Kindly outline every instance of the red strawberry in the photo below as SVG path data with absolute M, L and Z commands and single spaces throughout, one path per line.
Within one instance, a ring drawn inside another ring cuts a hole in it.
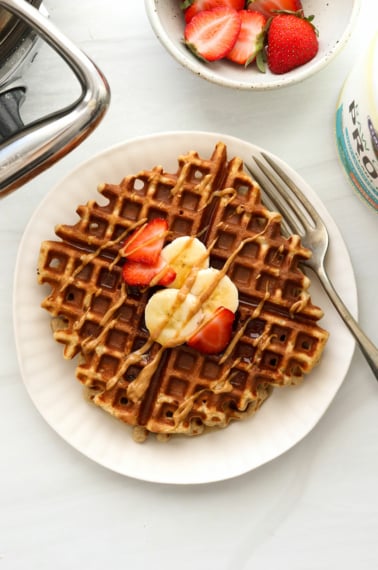
M 225 7 L 221 7 L 210 10 L 205 10 L 197 13 L 185 27 L 184 36 L 187 47 L 197 56 L 208 61 L 215 61 L 225 57 L 235 44 L 241 25 L 241 18 L 239 12 L 231 8 Z
M 318 51 L 319 46 L 316 31 L 309 20 L 289 14 L 279 14 L 272 19 L 268 32 L 267 39 L 267 62 L 271 71 L 276 74 L 282 74 L 302 65 L 314 58 Z
M 223 307 L 219 307 L 214 313 L 210 320 L 207 320 L 201 328 L 189 339 L 188 344 L 190 347 L 194 348 L 200 352 L 207 354 L 215 354 L 220 352 L 225 349 L 231 339 L 232 331 L 232 327 L 235 316 L 233 312 Z
M 240 10 L 244 8 L 244 0 L 185 0 L 181 6 L 184 11 L 185 20 L 187 23 L 191 20 L 193 16 L 199 12 L 204 10 L 208 10 L 212 9 L 216 7 L 224 6 L 232 8 L 236 10 Z
M 261 12 L 263 14 L 267 17 L 274 15 L 275 11 L 279 10 L 283 10 L 295 12 L 301 11 L 303 15 L 303 9 L 301 0 L 249 0 L 247 3 L 247 9 L 249 10 Z
M 264 48 L 264 30 L 267 20 L 267 19 L 262 13 L 244 10 L 243 10 L 239 12 L 241 19 L 241 28 L 238 37 L 234 46 L 228 54 L 227 59 L 239 64 L 247 66 L 250 63 L 255 60 L 257 55 Z
M 169 266 L 162 257 L 159 257 L 156 264 L 152 265 L 130 260 L 126 260 L 122 270 L 123 278 L 128 285 L 135 286 L 146 286 L 150 285 L 153 279 L 161 272 L 161 276 L 156 285 L 167 286 L 173 282 L 176 276 L 175 271 L 171 268 Z
M 164 239 L 168 228 L 168 224 L 166 220 L 159 218 L 155 218 L 142 226 L 130 234 L 125 241 L 123 249 L 124 256 L 133 261 L 153 265 L 157 263 L 164 243 Z

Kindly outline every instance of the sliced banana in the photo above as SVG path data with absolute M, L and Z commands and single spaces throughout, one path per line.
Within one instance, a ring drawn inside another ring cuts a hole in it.
M 177 289 L 166 288 L 159 291 L 152 295 L 147 304 L 145 310 L 145 322 L 152 339 L 164 346 L 176 346 L 184 343 L 189 339 L 199 326 L 203 319 L 203 312 L 199 308 L 198 298 L 190 293 L 183 297 Z
M 174 240 L 163 248 L 162 252 L 162 256 L 173 269 L 176 273 L 176 277 L 169 287 L 177 289 L 181 288 L 190 273 L 194 269 L 209 268 L 209 253 L 205 246 L 201 241 L 194 237 L 186 236 L 182 236 Z
M 206 315 L 213 313 L 218 307 L 222 306 L 236 313 L 239 304 L 238 293 L 238 289 L 232 281 L 227 275 L 223 275 L 220 271 L 211 267 L 206 269 L 201 269 L 198 273 L 190 292 L 203 300 L 202 309 Z

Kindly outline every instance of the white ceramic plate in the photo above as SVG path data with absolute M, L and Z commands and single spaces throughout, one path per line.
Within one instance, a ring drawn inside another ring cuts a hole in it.
M 176 172 L 178 155 L 194 149 L 207 158 L 218 140 L 223 140 L 227 144 L 230 157 L 238 155 L 247 163 L 252 152 L 260 149 L 244 141 L 224 135 L 198 132 L 180 132 L 159 134 L 130 141 L 107 150 L 82 165 L 60 182 L 44 199 L 29 222 L 20 245 L 14 279 L 14 327 L 20 367 L 25 385 L 36 407 L 48 423 L 62 438 L 87 457 L 116 472 L 139 479 L 160 483 L 193 484 L 219 481 L 245 473 L 277 457 L 302 439 L 315 426 L 326 410 L 341 384 L 349 367 L 354 348 L 354 341 L 314 278 L 312 299 L 326 311 L 322 325 L 330 331 L 330 338 L 320 364 L 300 387 L 277 390 L 256 415 L 242 422 L 235 423 L 225 429 L 196 438 L 173 438 L 166 445 L 150 439 L 144 444 L 137 444 L 132 440 L 130 428 L 84 400 L 81 385 L 75 380 L 75 362 L 63 360 L 62 346 L 54 341 L 50 329 L 50 315 L 39 306 L 49 289 L 37 284 L 36 269 L 41 241 L 54 237 L 54 226 L 58 223 L 74 223 L 77 219 L 76 206 L 97 197 L 97 184 L 104 181 L 117 183 L 126 175 L 161 163 L 167 171 Z M 322 214 L 330 231 L 329 273 L 346 304 L 356 314 L 357 300 L 354 274 L 346 248 L 337 228 L 317 196 L 293 170 L 279 160 L 283 168 L 302 185 L 314 204 Z
M 186 48 L 183 42 L 184 22 L 179 0 L 145 0 L 145 8 L 154 33 L 165 48 L 179 63 L 200 77 L 217 84 L 233 88 L 251 90 L 262 90 L 273 89 L 297 83 L 319 71 L 337 55 L 349 39 L 360 7 L 360 0 L 302 0 L 303 7 L 306 15 L 315 15 L 314 23 L 319 31 L 319 51 L 315 58 L 306 64 L 282 75 L 274 75 L 268 69 L 265 74 L 258 71 L 255 65 L 251 64 L 247 69 L 224 60 L 209 64 L 198 59 Z

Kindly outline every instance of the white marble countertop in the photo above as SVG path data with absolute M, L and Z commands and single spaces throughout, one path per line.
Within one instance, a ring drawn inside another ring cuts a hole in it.
M 36 411 L 24 387 L 19 370 L 12 331 L 12 289 L 15 260 L 20 239 L 30 216 L 51 187 L 75 166 L 110 145 L 138 136 L 168 130 L 203 130 L 231 134 L 259 145 L 282 157 L 307 180 L 322 199 L 343 234 L 354 267 L 358 290 L 360 323 L 373 340 L 378 343 L 377 262 L 378 230 L 376 214 L 355 195 L 339 165 L 334 139 L 335 105 L 343 82 L 356 56 L 372 35 L 377 18 L 371 16 L 372 0 L 363 0 L 361 13 L 349 44 L 326 69 L 304 83 L 276 92 L 252 93 L 223 89 L 190 74 L 168 56 L 151 30 L 142 1 L 45 0 L 52 21 L 93 58 L 107 77 L 112 91 L 111 107 L 101 124 L 87 140 L 63 160 L 0 202 L 1 267 L 0 296 L 2 410 L 0 424 L 0 570 L 4 570 L 124 567 L 136 570 L 154 567 L 170 570 L 208 569 L 312 570 L 336 568 L 374 570 L 378 563 L 378 490 L 378 385 L 358 349 L 344 382 L 323 418 L 306 438 L 281 457 L 243 476 L 223 482 L 199 486 L 175 486 L 151 484 L 118 475 L 83 457 L 57 436 Z M 63 76 L 48 79 L 54 70 L 43 62 L 43 50 L 30 70 L 30 92 L 24 107 L 26 117 L 48 108 L 48 102 L 69 91 Z

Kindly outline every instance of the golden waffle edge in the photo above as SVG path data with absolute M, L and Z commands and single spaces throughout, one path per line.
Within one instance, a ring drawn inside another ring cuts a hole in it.
M 300 263 L 312 254 L 300 244 L 299 236 L 282 237 L 279 214 L 270 211 L 261 203 L 259 187 L 243 169 L 242 160 L 236 157 L 228 161 L 226 146 L 220 141 L 209 158 L 203 159 L 194 150 L 179 156 L 177 173 L 168 173 L 160 166 L 125 177 L 119 185 L 103 184 L 97 189 L 108 200 L 104 206 L 93 200 L 77 208 L 79 220 L 73 225 L 60 225 L 55 229 L 58 239 L 42 242 L 37 279 L 52 289 L 41 305 L 52 315 L 54 339 L 63 344 L 65 358 L 78 357 L 77 376 L 94 403 L 117 418 L 134 427 L 134 439 L 142 442 L 150 431 L 163 439 L 173 434 L 197 435 L 210 428 L 225 427 L 233 420 L 241 419 L 257 411 L 275 387 L 298 384 L 318 362 L 329 334 L 317 324 L 323 312 L 312 304 L 309 292 L 310 281 L 301 270 Z M 196 236 L 211 250 L 211 265 L 226 272 L 239 290 L 239 304 L 232 341 L 222 354 L 208 356 L 184 344 L 168 349 L 150 341 L 144 320 L 144 310 L 152 289 L 128 287 L 122 277 L 123 260 L 120 250 L 125 239 L 141 222 L 157 217 L 167 219 L 169 231 L 166 242 L 185 235 Z

